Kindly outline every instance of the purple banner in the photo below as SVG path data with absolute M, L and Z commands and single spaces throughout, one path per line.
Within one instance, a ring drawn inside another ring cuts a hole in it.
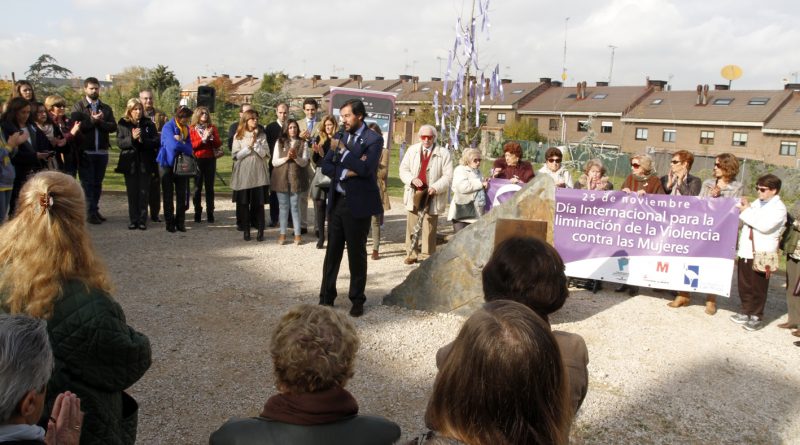
M 514 194 L 522 188 L 523 183 L 513 183 L 509 180 L 505 179 L 493 178 L 489 180 L 489 184 L 487 190 L 487 196 L 486 211 L 488 212 L 493 207 L 499 205 L 512 198 Z
M 731 198 L 717 198 L 711 199 L 695 197 L 577 190 L 557 188 L 556 193 L 556 205 L 554 221 L 554 243 L 567 267 L 567 275 L 575 277 L 599 279 L 676 290 L 695 290 L 728 295 L 738 228 L 738 211 L 735 207 L 736 200 Z

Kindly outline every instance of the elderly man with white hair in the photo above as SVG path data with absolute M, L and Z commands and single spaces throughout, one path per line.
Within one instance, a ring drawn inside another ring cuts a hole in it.
M 46 321 L 25 315 L 14 315 L 0 314 L 0 444 L 17 444 L 78 445 L 83 415 L 80 410 L 80 400 L 70 392 L 61 393 L 56 399 L 48 423 L 47 431 L 37 425 L 44 411 L 46 390 L 53 368 L 54 359 L 48 337 Z
M 404 184 L 404 204 L 407 210 L 406 245 L 407 256 L 405 260 L 405 264 L 412 264 L 419 260 L 424 260 L 435 252 L 438 215 L 444 214 L 447 203 L 447 192 L 452 182 L 453 166 L 450 152 L 446 147 L 436 144 L 437 132 L 433 125 L 423 125 L 418 132 L 420 142 L 409 147 L 399 166 L 399 175 Z M 422 226 L 421 250 L 411 242 L 419 219 L 424 214 Z M 419 210 L 415 205 L 415 193 L 419 204 L 419 198 L 427 198 L 426 211 L 424 206 Z

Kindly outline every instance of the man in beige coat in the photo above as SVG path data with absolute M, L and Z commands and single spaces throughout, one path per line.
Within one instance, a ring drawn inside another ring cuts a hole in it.
M 438 215 L 444 214 L 447 203 L 447 191 L 452 183 L 453 167 L 451 156 L 447 148 L 436 144 L 437 130 L 431 125 L 423 125 L 420 129 L 418 134 L 421 142 L 411 146 L 403 158 L 399 167 L 399 175 L 404 184 L 404 204 L 407 210 L 406 245 L 407 256 L 405 260 L 405 264 L 412 264 L 419 260 L 423 260 L 435 252 Z M 426 190 L 430 197 L 427 210 L 424 214 L 421 241 L 421 251 L 412 246 L 412 236 L 420 214 L 414 207 L 414 195 L 417 190 Z

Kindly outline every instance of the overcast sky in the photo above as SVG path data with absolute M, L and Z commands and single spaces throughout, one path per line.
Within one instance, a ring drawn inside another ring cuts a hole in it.
M 168 65 L 185 85 L 201 74 L 260 75 L 267 71 L 282 70 L 292 75 L 344 76 L 361 73 L 365 79 L 413 74 L 425 80 L 444 73 L 448 49 L 453 47 L 456 18 L 467 13 L 473 0 L 307 0 L 298 2 L 282 0 L 138 0 L 128 1 L 102 0 L 4 1 L 0 43 L 0 77 L 9 78 L 13 70 L 19 79 L 39 54 L 48 53 L 77 75 L 103 78 L 131 66 Z M 487 69 L 499 63 L 501 75 L 519 82 L 561 77 L 566 21 L 567 25 L 567 83 L 608 81 L 611 62 L 611 45 L 616 46 L 612 77 L 612 85 L 643 85 L 646 79 L 671 80 L 674 89 L 692 89 L 699 83 L 726 83 L 719 72 L 724 65 L 737 64 L 745 74 L 732 84 L 734 89 L 782 89 L 784 80 L 800 79 L 800 25 L 800 0 L 607 0 L 536 1 L 532 0 L 490 0 L 490 41 L 479 40 L 480 64 Z

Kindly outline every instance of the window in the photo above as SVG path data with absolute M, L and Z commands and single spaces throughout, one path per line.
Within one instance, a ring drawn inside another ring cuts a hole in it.
M 797 142 L 793 141 L 781 141 L 780 150 L 780 155 L 787 156 L 796 156 L 797 152 Z
M 663 101 L 663 99 L 659 99 L 654 99 L 651 103 L 651 105 L 660 105 Z
M 732 103 L 734 99 L 732 98 L 718 98 L 720 99 L 716 99 L 713 101 L 713 105 L 722 105 L 726 106 L 731 104 Z
M 732 146 L 741 147 L 745 147 L 747 144 L 748 135 L 747 133 L 737 132 L 733 132 Z
M 413 108 L 409 108 L 408 115 L 412 116 L 415 115 L 415 109 Z
M 646 128 L 636 128 L 636 132 L 635 137 L 636 140 L 647 140 L 648 138 L 648 129 Z
M 603 121 L 601 124 L 601 133 L 612 133 L 613 129 L 613 122 L 607 121 Z
M 593 99 L 605 99 L 608 95 L 604 93 L 598 93 L 593 96 Z
M 582 132 L 587 132 L 588 130 L 588 121 L 584 120 L 579 120 L 577 124 L 577 131 Z
M 506 114 L 504 113 L 497 113 L 497 122 L 503 124 L 506 122 Z
M 700 144 L 709 145 L 713 145 L 714 143 L 715 132 L 713 131 L 701 131 L 700 136 Z
M 549 125 L 548 129 L 551 131 L 557 131 L 559 128 L 559 120 L 557 119 L 549 119 Z
M 748 105 L 766 105 L 770 98 L 766 97 L 754 97 L 749 100 Z
M 676 140 L 676 130 L 672 129 L 666 129 L 664 130 L 663 131 L 663 139 L 662 137 L 663 142 L 675 142 Z

